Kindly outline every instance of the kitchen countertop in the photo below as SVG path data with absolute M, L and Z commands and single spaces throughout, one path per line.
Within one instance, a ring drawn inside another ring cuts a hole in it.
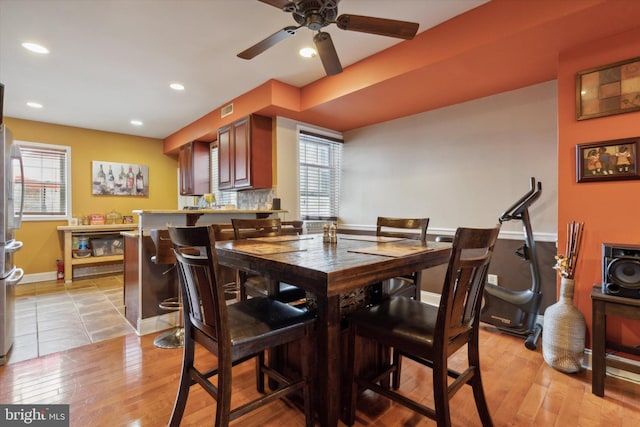
M 169 209 L 165 210 L 159 209 L 153 209 L 151 210 L 133 210 L 132 212 L 139 215 L 150 214 L 269 214 L 286 213 L 289 211 L 283 210 L 252 209 L 183 209 L 181 210 L 177 209 L 173 210 Z
M 202 224 L 221 223 L 230 223 L 233 218 L 267 218 L 273 215 L 289 212 L 284 210 L 250 209 L 163 209 L 153 209 L 149 210 L 133 210 L 132 212 L 138 215 L 141 230 L 148 231 L 154 228 L 161 228 L 166 227 L 167 222 L 176 225 L 183 225 L 192 226 L 198 223 Z

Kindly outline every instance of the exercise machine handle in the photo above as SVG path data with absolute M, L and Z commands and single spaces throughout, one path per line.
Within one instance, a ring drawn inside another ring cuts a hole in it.
M 530 177 L 530 190 L 511 206 L 500 216 L 499 221 L 501 223 L 508 221 L 515 218 L 519 219 L 518 216 L 539 197 L 542 189 L 542 185 L 540 181 L 536 183 L 535 177 Z

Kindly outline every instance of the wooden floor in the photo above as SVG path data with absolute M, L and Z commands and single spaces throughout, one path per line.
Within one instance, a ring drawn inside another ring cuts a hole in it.
M 165 426 L 169 418 L 176 391 L 182 350 L 157 349 L 153 345 L 154 335 L 140 337 L 130 334 L 125 336 L 13 364 L 0 367 L 0 403 L 70 404 L 71 426 Z M 521 339 L 482 329 L 481 334 L 482 370 L 490 409 L 495 426 L 640 426 L 640 385 L 607 377 L 605 398 L 599 398 L 591 394 L 591 371 L 568 375 L 556 371 L 545 364 L 540 351 L 526 350 Z M 367 394 L 360 398 L 356 426 L 434 426 L 434 422 L 377 396 Z M 231 425 L 246 426 L 288 426 L 305 425 L 300 409 L 284 401 L 279 401 L 237 420 Z M 211 398 L 194 386 L 182 425 L 197 426 L 211 425 L 214 412 Z M 452 399 L 453 426 L 481 426 L 470 391 L 465 387 Z M 429 371 L 419 371 L 413 362 L 406 360 L 403 366 L 403 381 L 401 389 L 410 392 L 421 388 L 427 402 L 431 399 Z M 249 362 L 235 368 L 236 381 L 234 387 L 235 405 L 255 393 L 253 364 Z M 455 363 L 464 358 L 457 354 Z

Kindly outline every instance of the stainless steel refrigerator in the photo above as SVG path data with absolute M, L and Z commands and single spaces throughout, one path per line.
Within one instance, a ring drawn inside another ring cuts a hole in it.
M 22 218 L 23 204 L 23 173 L 22 160 L 19 147 L 15 144 L 11 133 L 2 122 L 3 113 L 2 108 L 3 104 L 4 86 L 0 83 L 0 162 L 3 178 L 0 184 L 0 283 L 0 365 L 5 364 L 9 352 L 13 344 L 15 332 L 15 287 L 22 278 L 24 273 L 22 269 L 15 266 L 14 255 L 22 246 L 22 242 L 15 240 L 15 232 L 20 226 Z

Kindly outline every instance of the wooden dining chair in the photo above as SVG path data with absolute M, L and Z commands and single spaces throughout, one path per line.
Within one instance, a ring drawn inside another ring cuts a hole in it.
M 282 235 L 282 226 L 280 218 L 246 219 L 231 219 L 236 240 L 251 238 L 279 236 Z M 241 271 L 239 272 L 240 294 L 240 300 L 246 300 L 248 296 L 267 296 L 269 287 L 269 279 L 263 276 L 252 274 Z M 293 303 L 304 300 L 306 296 L 306 292 L 302 289 L 292 285 L 280 282 L 278 286 L 274 297 L 280 301 L 288 303 Z
M 301 220 L 292 220 L 288 221 L 281 221 L 282 227 L 281 232 L 282 234 L 299 235 L 303 235 L 303 228 L 304 222 Z
M 221 279 L 224 284 L 225 296 L 227 300 L 239 299 L 240 297 L 239 274 L 237 270 L 224 266 L 220 266 L 221 275 Z M 220 241 L 235 240 L 235 233 L 231 223 L 217 223 L 211 225 L 214 231 L 214 234 L 216 241 Z
M 377 217 L 376 235 L 386 237 L 395 237 L 416 240 L 426 243 L 427 233 L 429 218 L 401 218 Z M 419 301 L 421 297 L 421 281 L 422 271 L 416 271 L 407 275 L 390 279 L 382 283 L 382 294 L 390 296 L 399 295 L 403 295 L 412 297 Z
M 176 256 L 184 305 L 184 315 L 185 341 L 179 387 L 169 425 L 179 426 L 184 413 L 191 386 L 198 384 L 216 400 L 215 427 L 228 426 L 229 422 L 247 413 L 296 391 L 302 391 L 306 426 L 313 425 L 310 379 L 310 350 L 315 322 L 312 313 L 266 297 L 257 297 L 227 305 L 225 301 L 224 290 L 218 279 L 220 272 L 215 246 L 215 237 L 212 226 L 195 227 L 168 227 Z M 257 362 L 257 388 L 260 394 L 255 400 L 231 408 L 233 366 L 254 358 Z M 285 375 L 265 365 L 265 351 L 278 346 L 298 343 L 300 350 L 300 374 Z M 195 361 L 196 342 L 216 357 L 217 362 L 213 368 L 205 371 L 203 367 L 212 362 L 211 358 Z M 278 384 L 272 391 L 265 393 L 265 376 Z M 216 375 L 218 381 L 209 380 Z
M 347 425 L 354 424 L 358 392 L 369 389 L 436 421 L 438 426 L 451 426 L 449 401 L 465 383 L 471 386 L 481 422 L 484 427 L 493 426 L 484 393 L 481 377 L 478 342 L 479 314 L 488 268 L 499 231 L 498 226 L 490 229 L 459 228 L 455 235 L 439 306 L 435 307 L 404 296 L 396 296 L 369 308 L 352 313 L 348 320 L 347 372 L 349 387 L 347 391 Z M 400 356 L 407 357 L 432 369 L 433 387 L 433 407 L 423 405 L 424 393 L 419 393 L 414 389 L 400 393 Z M 359 336 L 393 349 L 392 363 L 373 375 L 356 376 L 356 340 Z M 466 345 L 468 366 L 463 372 L 456 372 L 448 366 L 448 358 Z M 392 387 L 388 387 L 389 376 L 392 376 Z M 449 385 L 448 376 L 454 379 Z M 419 395 L 412 398 L 412 393 Z

